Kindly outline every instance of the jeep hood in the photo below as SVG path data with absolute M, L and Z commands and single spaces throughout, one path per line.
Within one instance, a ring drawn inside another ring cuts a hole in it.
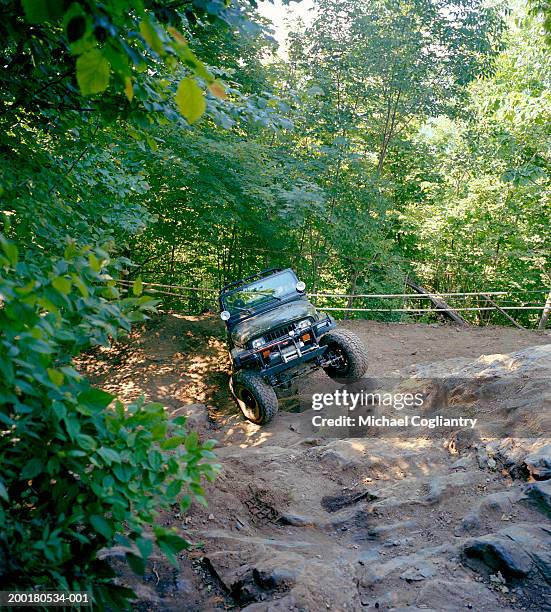
M 270 330 L 295 321 L 309 317 L 318 318 L 316 308 L 306 300 L 299 300 L 286 304 L 282 305 L 267 312 L 256 315 L 237 324 L 231 332 L 233 342 L 239 346 L 243 346 L 251 339 L 261 335 Z

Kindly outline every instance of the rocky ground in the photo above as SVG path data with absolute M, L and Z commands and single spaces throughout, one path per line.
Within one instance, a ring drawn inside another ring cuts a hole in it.
M 311 427 L 312 410 L 304 410 L 313 390 L 324 382 L 321 372 L 300 384 L 297 397 L 281 398 L 285 408 L 270 425 L 261 428 L 244 421 L 237 413 L 227 391 L 228 368 L 222 327 L 213 319 L 166 314 L 158 317 L 124 343 L 97 352 L 80 365 L 96 383 L 129 401 L 143 394 L 148 399 L 163 402 L 172 415 L 187 414 L 191 428 L 219 441 L 218 456 L 223 468 L 217 481 L 206 489 L 210 508 L 194 507 L 187 515 L 163 514 L 163 524 L 177 527 L 194 545 L 175 570 L 159 556 L 152 557 L 144 577 L 133 577 L 115 551 L 109 553 L 123 581 L 139 593 L 138 610 L 211 610 L 215 609 L 278 610 L 520 610 L 551 610 L 551 341 L 551 334 L 496 327 L 460 329 L 444 325 L 385 324 L 360 320 L 344 324 L 363 338 L 371 356 L 370 376 L 402 381 L 424 391 L 436 379 L 445 390 L 447 409 L 497 423 L 500 431 L 428 433 L 416 436 L 356 433 L 354 437 L 334 437 Z M 438 412 L 441 396 L 436 393 L 423 409 L 428 417 Z

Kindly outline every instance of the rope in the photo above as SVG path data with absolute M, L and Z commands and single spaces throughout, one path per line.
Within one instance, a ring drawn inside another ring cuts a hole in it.
M 429 313 L 451 312 L 464 311 L 488 311 L 486 310 L 496 311 L 496 307 L 479 307 L 447 309 L 442 308 L 424 309 L 406 309 L 402 308 L 390 309 L 377 309 L 369 308 L 365 309 L 361 308 L 331 307 L 327 307 L 319 306 L 318 308 L 323 311 L 344 311 L 367 312 L 406 312 Z M 538 307 L 526 307 L 520 306 L 518 307 L 502 307 L 502 310 L 543 310 L 544 306 Z
M 143 282 L 143 286 L 159 287 L 179 289 L 186 290 L 194 291 L 211 292 L 217 293 L 220 291 L 217 289 L 196 287 L 191 287 L 176 285 L 171 285 L 155 283 L 149 283 Z M 130 286 L 135 282 L 122 279 L 116 280 L 116 282 Z
M 437 293 L 419 294 L 415 293 L 387 294 L 342 294 L 320 293 L 307 293 L 306 295 L 310 297 L 351 298 L 391 299 L 400 298 L 427 299 L 435 297 L 470 296 L 495 295 L 509 295 L 522 292 L 500 291 L 482 291 L 480 292 L 457 292 Z M 219 293 L 218 289 L 198 287 L 193 287 L 177 285 L 171 285 L 156 283 L 147 283 L 143 282 L 144 287 L 159 287 L 177 289 L 188 291 L 194 291 L 214 293 Z M 121 279 L 116 282 L 130 286 L 135 282 Z M 543 292 L 548 293 L 547 289 L 533 290 L 521 293 L 539 293 Z
M 342 311 L 365 312 L 400 312 L 423 313 L 429 313 L 467 311 L 495 311 L 496 307 L 465 307 L 452 309 L 452 308 L 447 309 L 441 308 L 424 309 L 392 308 L 388 309 L 368 308 L 329 307 L 317 306 L 321 311 Z M 156 289 L 145 289 L 145 291 L 160 294 L 173 296 L 181 298 L 189 298 L 190 296 L 180 294 Z M 543 306 L 537 307 L 515 306 L 502 306 L 501 310 L 543 310 Z

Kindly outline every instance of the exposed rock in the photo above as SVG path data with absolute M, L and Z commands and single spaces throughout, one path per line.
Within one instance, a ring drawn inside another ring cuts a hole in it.
M 500 515 L 510 513 L 516 503 L 526 497 L 525 493 L 518 488 L 512 488 L 505 491 L 502 491 L 485 496 L 480 501 L 468 514 L 463 517 L 460 524 L 455 531 L 456 535 L 460 535 L 463 533 L 469 533 L 482 527 L 483 519 L 489 519 L 493 515 Z
M 284 525 L 296 526 L 297 527 L 310 527 L 314 525 L 314 520 L 310 518 L 298 515 L 288 513 L 284 513 L 279 517 L 278 522 Z
M 477 447 L 476 452 L 476 456 L 478 465 L 481 469 L 485 469 L 487 467 L 489 458 L 485 447 L 481 445 Z
M 407 570 L 400 575 L 400 578 L 409 582 L 416 582 L 424 580 L 433 576 L 434 574 L 434 566 L 428 563 L 421 563 L 407 569 Z
M 470 533 L 477 530 L 481 528 L 481 521 L 479 517 L 478 512 L 472 512 L 463 517 L 460 524 L 453 532 L 458 536 L 464 533 Z
M 545 513 L 551 516 L 551 480 L 548 481 L 536 482 L 527 485 L 524 490 L 529 499 L 534 503 Z
M 322 507 L 328 512 L 336 512 L 345 507 L 353 505 L 363 500 L 370 501 L 377 499 L 377 496 L 367 491 L 357 491 L 349 493 L 335 496 L 324 496 L 321 500 Z
M 287 612 L 293 610 L 298 610 L 295 599 L 292 595 L 287 595 L 280 599 L 265 601 L 267 602 L 259 602 L 253 603 L 241 609 L 249 612 L 271 612 L 275 610 L 279 610 L 283 612 Z
M 551 478 L 551 444 L 548 444 L 537 451 L 528 455 L 524 459 L 524 463 L 532 476 L 537 480 L 545 480 Z
M 498 532 L 468 541 L 465 545 L 463 550 L 466 557 L 465 564 L 479 572 L 481 563 L 495 571 L 500 571 L 506 579 L 511 578 L 524 578 L 530 576 L 532 591 L 541 593 L 545 597 L 550 596 L 551 592 L 542 580 L 551 585 L 551 529 L 545 525 L 523 523 L 511 526 Z
M 448 544 L 445 544 L 440 546 L 436 547 L 422 549 L 418 552 L 396 556 L 385 562 L 366 563 L 358 577 L 361 588 L 369 588 L 384 581 L 388 577 L 395 572 L 402 569 L 402 574 L 408 575 L 407 572 L 411 570 L 412 575 L 416 575 L 419 568 L 433 567 L 430 560 L 438 556 L 455 554 L 456 548 Z
M 529 475 L 529 471 L 524 461 L 525 457 L 529 454 L 538 450 L 541 446 L 541 442 L 535 439 L 523 438 L 521 439 L 509 438 L 490 441 L 482 452 L 482 446 L 480 452 L 486 454 L 486 465 L 481 464 L 480 467 L 487 467 L 489 457 L 493 458 L 500 467 L 505 469 L 510 473 L 513 478 L 522 479 L 526 479 Z
M 551 585 L 551 551 L 547 550 L 541 550 L 533 553 L 532 557 L 539 571 L 547 583 Z
M 464 546 L 463 551 L 467 557 L 481 560 L 486 565 L 495 570 L 501 571 L 504 575 L 509 576 L 520 577 L 527 576 L 533 567 L 533 563 L 530 557 L 518 544 L 496 534 L 491 534 L 468 541 Z
M 297 572 L 292 570 L 276 568 L 269 570 L 257 570 L 256 567 L 253 571 L 253 575 L 256 583 L 266 589 L 287 588 L 291 586 L 295 583 L 297 576 Z
M 207 406 L 203 404 L 187 404 L 172 411 L 171 418 L 174 418 L 178 416 L 186 416 L 186 428 L 200 432 L 210 428 L 209 414 Z
M 461 609 L 488 610 L 502 610 L 495 593 L 484 585 L 480 583 L 469 580 L 455 579 L 451 580 L 439 579 L 432 579 L 423 585 L 416 600 L 417 607 L 430 607 L 436 604 L 438 612 L 456 612 Z
M 473 456 L 469 454 L 455 461 L 450 467 L 455 470 L 461 469 L 465 470 L 470 468 L 474 466 L 474 461 Z
M 325 449 L 320 455 L 320 460 L 322 464 L 331 469 L 345 470 L 349 468 L 360 467 L 361 465 L 362 454 L 357 451 L 348 440 L 338 440 L 327 444 Z

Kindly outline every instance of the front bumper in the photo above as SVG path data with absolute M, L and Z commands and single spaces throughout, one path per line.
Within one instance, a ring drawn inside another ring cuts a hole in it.
M 336 326 L 335 322 L 331 317 L 328 316 L 314 323 L 309 328 L 304 328 L 292 335 L 288 335 L 257 349 L 243 351 L 234 355 L 235 366 L 239 367 L 257 369 L 260 374 L 269 380 L 271 384 L 278 384 L 284 380 L 288 380 L 297 376 L 293 372 L 306 364 L 311 364 L 313 368 L 323 365 L 326 346 L 319 346 L 319 340 L 323 335 Z M 280 377 L 282 373 L 289 371 L 290 376 Z M 308 336 L 308 340 L 304 342 L 304 336 Z
M 285 371 L 294 370 L 298 366 L 320 360 L 320 366 L 322 358 L 327 348 L 326 346 L 314 346 L 313 348 L 292 359 L 278 363 L 274 365 L 270 365 L 265 367 L 260 370 L 261 374 L 271 380 L 278 377 L 278 375 Z

